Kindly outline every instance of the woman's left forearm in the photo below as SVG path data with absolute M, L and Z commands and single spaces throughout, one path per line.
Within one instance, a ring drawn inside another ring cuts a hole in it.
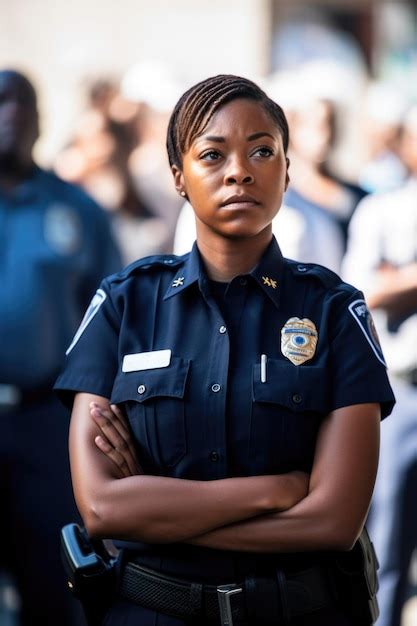
M 334 511 L 328 511 L 317 502 L 315 497 L 310 495 L 291 509 L 284 512 L 268 514 L 253 519 L 223 527 L 191 540 L 187 543 L 220 550 L 232 550 L 250 552 L 291 552 L 325 550 L 346 550 L 350 548 L 361 529 L 361 524 L 352 525 L 351 520 L 339 519 Z
M 215 530 L 191 540 L 193 544 L 218 549 L 254 552 L 291 552 L 325 550 L 349 550 L 361 532 L 369 506 L 376 474 L 379 444 L 379 406 L 375 404 L 363 404 L 336 410 L 324 420 L 319 433 L 308 495 L 288 510 L 259 516 L 250 520 L 235 523 Z

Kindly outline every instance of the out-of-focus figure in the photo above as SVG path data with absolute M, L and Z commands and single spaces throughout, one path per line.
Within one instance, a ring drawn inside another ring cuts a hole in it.
M 115 83 L 107 80 L 96 80 L 90 87 L 87 108 L 80 117 L 73 138 L 64 150 L 58 155 L 55 166 L 58 173 L 66 180 L 79 184 L 105 208 L 111 212 L 113 230 L 121 250 L 124 263 L 129 263 L 140 257 L 158 252 L 164 248 L 167 235 L 167 228 L 162 219 L 154 215 L 135 187 L 128 165 L 130 155 L 140 139 L 137 135 L 137 119 L 139 108 L 137 104 L 129 102 L 121 96 Z
M 139 140 L 129 159 L 129 167 L 135 188 L 151 212 L 162 220 L 166 230 L 163 243 L 160 247 L 160 252 L 172 252 L 175 227 L 182 202 L 172 184 L 172 176 L 166 156 L 166 132 L 171 111 L 182 90 L 182 86 L 178 84 L 170 70 L 162 64 L 150 61 L 137 63 L 131 67 L 122 79 L 121 90 L 124 97 L 128 100 L 137 103 L 139 107 L 136 130 Z
M 407 170 L 398 153 L 402 121 L 407 107 L 407 100 L 394 85 L 376 83 L 370 85 L 365 101 L 363 123 L 363 133 L 365 140 L 367 153 L 365 163 L 361 169 L 359 176 L 359 182 L 363 188 L 369 192 L 389 191 L 399 186 L 407 178 Z
M 417 500 L 416 495 L 417 473 L 417 104 L 406 115 L 399 143 L 399 153 L 409 172 L 409 180 L 396 190 L 367 197 L 360 204 L 351 222 L 348 249 L 344 264 L 344 278 L 357 284 L 364 291 L 371 308 L 387 362 L 397 402 L 391 419 L 382 425 L 380 463 L 368 527 L 376 548 L 380 566 L 379 574 L 380 582 L 379 599 L 381 615 L 377 626 L 398 626 L 401 621 L 401 611 L 406 597 L 410 560 L 417 543 Z
M 331 162 L 331 153 L 337 138 L 336 103 L 318 95 L 307 96 L 299 99 L 287 112 L 290 126 L 290 153 L 291 168 L 290 172 L 291 182 L 285 197 L 285 203 L 304 212 L 312 211 L 326 215 L 338 229 L 343 239 L 339 262 L 343 256 L 349 222 L 359 200 L 365 196 L 364 190 L 343 180 L 332 171 Z
M 1 539 L 0 562 L 13 576 L 21 599 L 20 626 L 38 624 L 68 626 L 82 623 L 75 618 L 76 607 L 67 589 L 64 571 L 60 560 L 59 533 L 62 525 L 78 518 L 70 484 L 67 445 L 69 415 L 55 397 L 51 387 L 65 357 L 65 351 L 101 278 L 120 267 L 120 258 L 112 237 L 106 214 L 80 189 L 37 167 L 33 161 L 32 150 L 39 133 L 36 93 L 31 83 L 20 72 L 0 70 L 0 227 L 1 239 L 0 266 L 1 285 L 0 294 L 0 484 L 1 500 L 0 535 Z

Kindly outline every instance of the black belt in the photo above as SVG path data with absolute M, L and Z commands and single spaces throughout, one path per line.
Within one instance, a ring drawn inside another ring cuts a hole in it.
M 233 626 L 233 622 L 247 621 L 258 624 L 286 624 L 292 618 L 313 612 L 333 603 L 334 599 L 322 568 L 315 567 L 299 572 L 285 575 L 279 570 L 274 578 L 246 578 L 242 584 L 233 584 L 216 586 L 196 583 L 167 576 L 134 563 L 128 561 L 123 570 L 119 592 L 120 596 L 147 608 L 182 619 L 189 619 L 203 617 L 208 620 L 212 620 L 224 626 Z

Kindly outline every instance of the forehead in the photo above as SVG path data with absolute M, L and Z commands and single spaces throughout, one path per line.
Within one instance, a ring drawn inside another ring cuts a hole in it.
M 266 110 L 262 102 L 254 100 L 242 98 L 238 98 L 224 104 L 216 111 L 208 122 L 203 131 L 202 136 L 213 133 L 215 131 L 226 135 L 237 132 L 242 131 L 246 132 L 252 130 L 255 132 L 262 130 L 281 132 L 276 122 Z

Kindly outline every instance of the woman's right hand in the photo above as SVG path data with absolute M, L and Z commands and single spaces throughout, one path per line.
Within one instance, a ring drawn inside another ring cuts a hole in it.
M 117 467 L 120 473 L 120 478 L 142 474 L 144 474 L 138 460 L 133 440 L 130 433 L 126 420 L 121 411 L 116 405 L 102 404 L 95 402 L 90 402 L 90 415 L 102 433 L 95 437 L 95 443 L 98 449 L 106 455 Z
M 102 433 L 95 438 L 95 443 L 98 449 L 110 459 L 117 467 L 121 478 L 142 474 L 143 472 L 138 461 L 133 441 L 126 420 L 121 411 L 116 405 L 103 405 L 92 402 L 90 406 L 90 415 Z M 309 482 L 309 475 L 300 471 L 295 471 L 284 474 L 254 477 L 254 481 L 258 482 L 259 493 L 264 491 L 269 505 L 268 510 L 277 512 L 290 509 L 308 494 Z

